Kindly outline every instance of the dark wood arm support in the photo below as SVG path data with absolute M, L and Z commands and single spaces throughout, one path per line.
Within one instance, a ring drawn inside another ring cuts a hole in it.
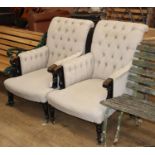
M 64 89 L 65 87 L 64 75 L 64 71 L 63 66 L 59 65 L 58 67 L 57 65 L 56 72 L 57 73 L 59 80 L 59 84 L 58 82 L 60 89 Z
M 10 62 L 12 69 L 12 75 L 13 77 L 20 76 L 22 74 L 21 71 L 21 67 L 20 58 L 17 56 L 13 56 L 15 57 L 11 57 Z
M 53 81 L 52 88 L 57 88 L 57 74 L 56 69 L 57 65 L 56 64 L 52 64 L 54 65 L 49 66 L 47 70 L 48 72 L 52 73 L 53 77 Z
M 108 93 L 107 98 L 108 99 L 113 97 L 113 79 L 111 78 L 109 78 L 105 80 L 103 84 L 103 87 L 107 89 Z

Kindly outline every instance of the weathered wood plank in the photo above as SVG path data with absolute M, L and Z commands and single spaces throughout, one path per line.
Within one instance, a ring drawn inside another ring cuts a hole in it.
M 154 95 L 155 95 L 155 89 L 150 88 L 146 86 L 140 85 L 138 85 L 135 83 L 128 82 L 127 85 L 128 88 L 131 89 L 142 92 L 147 94 Z
M 144 68 L 147 69 L 145 68 L 150 69 L 155 69 L 155 63 L 147 61 L 141 60 L 133 60 L 133 65 Z
M 136 74 L 149 77 L 151 78 L 155 78 L 155 72 L 153 71 L 144 69 L 139 67 L 139 68 L 132 66 L 130 70 L 130 72 Z
M 106 106 L 110 107 L 117 110 L 132 114 L 133 115 L 146 119 L 151 121 L 155 121 L 155 104 L 150 102 L 145 102 L 142 100 L 138 100 L 137 98 L 127 95 L 122 95 L 122 96 L 106 100 L 107 101 L 101 101 L 101 105 L 102 104 Z
M 135 83 L 140 84 L 138 83 L 142 84 L 152 87 L 154 87 L 155 85 L 155 78 L 154 80 L 149 78 L 145 78 L 141 76 L 136 75 L 138 76 L 134 75 L 129 75 L 128 78 L 130 81 L 134 81 Z
M 137 47 L 137 50 L 148 52 L 155 53 L 155 45 L 151 46 L 147 44 L 143 44 L 145 43 L 142 44 Z
M 136 52 L 134 56 L 134 57 L 139 58 L 146 60 L 148 60 L 155 61 L 155 53 L 143 52 L 145 51 L 141 52 Z

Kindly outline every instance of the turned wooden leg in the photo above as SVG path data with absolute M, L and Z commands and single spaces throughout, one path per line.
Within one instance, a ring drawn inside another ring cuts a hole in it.
M 102 134 L 103 126 L 103 122 L 100 124 L 96 124 L 96 128 L 97 136 L 97 140 L 98 144 L 101 144 L 103 141 L 103 132 Z
M 53 125 L 54 123 L 55 125 L 55 108 L 49 105 L 50 118 L 50 119 Z
M 113 143 L 116 144 L 117 143 L 119 138 L 120 132 L 121 123 L 123 115 L 123 112 L 121 111 L 118 117 L 118 121 L 117 128 L 115 136 Z
M 8 92 L 8 100 L 7 105 L 12 106 L 14 105 L 14 95 L 10 92 Z
M 43 110 L 44 112 L 46 124 L 47 123 L 49 122 L 49 112 L 48 103 L 46 102 L 47 103 L 42 103 Z

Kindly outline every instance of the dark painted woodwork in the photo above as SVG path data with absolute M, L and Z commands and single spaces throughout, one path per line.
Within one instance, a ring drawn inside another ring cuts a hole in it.
M 107 89 L 108 93 L 107 98 L 108 99 L 113 97 L 113 79 L 111 78 L 109 78 L 105 80 L 103 84 L 103 87 Z
M 49 109 L 47 101 L 46 103 L 42 103 L 42 105 L 45 117 L 46 123 L 50 122 L 49 121 Z

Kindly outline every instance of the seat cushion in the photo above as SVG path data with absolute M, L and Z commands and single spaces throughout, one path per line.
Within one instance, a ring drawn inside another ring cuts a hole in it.
M 51 82 L 52 78 L 52 74 L 51 74 L 47 72 L 47 68 L 43 68 L 45 69 L 42 69 L 29 73 L 23 75 L 18 77 L 10 78 L 6 80 L 5 80 L 4 84 L 7 90 L 15 95 L 28 100 L 36 102 L 43 102 L 41 103 L 47 102 L 47 93 L 52 90 L 54 89 L 50 88 L 49 83 Z
M 107 96 L 107 90 L 104 88 L 102 86 L 104 80 L 98 79 L 90 79 L 75 84 L 66 88 L 62 90 L 58 90 L 50 92 L 48 95 L 48 103 L 57 109 L 66 113 L 73 116 L 86 120 L 91 122 L 100 123 L 102 122 L 104 118 L 104 114 L 106 109 L 106 107 L 100 104 L 101 99 L 102 100 L 105 100 Z

